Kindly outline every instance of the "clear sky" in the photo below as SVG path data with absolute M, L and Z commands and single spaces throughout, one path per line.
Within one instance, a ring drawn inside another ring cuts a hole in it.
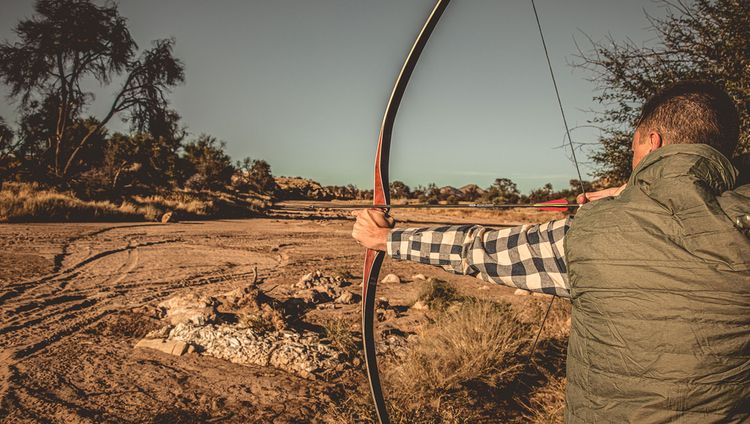
M 229 154 L 236 160 L 246 156 L 268 160 L 275 175 L 300 175 L 323 183 L 371 188 L 374 151 L 383 110 L 396 75 L 411 44 L 433 4 L 433 0 L 159 0 L 121 0 L 119 12 L 127 18 L 132 35 L 143 49 L 156 38 L 175 37 L 177 55 L 186 66 L 186 83 L 176 88 L 171 97 L 174 108 L 182 115 L 192 137 L 205 132 L 227 142 Z M 459 186 L 472 182 L 486 187 L 497 177 L 513 178 L 524 192 L 548 182 L 561 189 L 576 172 L 563 149 L 564 130 L 541 47 L 530 1 L 454 0 L 445 12 L 418 64 L 397 117 L 391 155 L 391 180 L 401 180 L 412 186 L 430 183 Z M 619 40 L 629 38 L 639 43 L 650 39 L 643 9 L 660 16 L 663 12 L 649 0 L 537 0 L 537 4 L 570 126 L 584 126 L 593 116 L 595 87 L 584 71 L 569 67 L 576 51 L 574 38 L 586 46 L 584 33 L 599 41 L 609 34 Z M 32 16 L 31 0 L 1 0 L 0 39 L 16 40 L 11 29 L 20 18 Z M 111 90 L 98 89 L 94 116 L 101 116 Z M 14 106 L 4 97 L 0 104 L 0 116 L 15 120 Z M 574 141 L 591 142 L 597 137 L 590 129 L 573 131 Z

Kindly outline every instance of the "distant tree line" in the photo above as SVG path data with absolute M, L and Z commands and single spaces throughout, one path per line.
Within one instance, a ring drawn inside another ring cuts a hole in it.
M 107 2 L 100 6 L 88 0 L 38 0 L 34 5 L 35 16 L 20 21 L 14 28 L 19 40 L 0 44 L 0 79 L 10 90 L 10 96 L 18 105 L 19 119 L 15 130 L 0 117 L 0 179 L 37 182 L 54 187 L 72 190 L 81 197 L 110 198 L 114 195 L 141 194 L 179 187 L 201 190 L 238 190 L 272 193 L 275 187 L 269 164 L 262 160 L 247 159 L 234 163 L 226 153 L 224 143 L 209 135 L 203 134 L 189 140 L 179 114 L 170 108 L 168 98 L 171 89 L 184 81 L 184 65 L 173 54 L 174 39 L 154 40 L 150 48 L 140 52 L 115 4 Z M 105 86 L 113 86 L 115 81 L 121 81 L 101 116 L 92 116 L 93 94 L 82 88 L 93 81 Z M 107 126 L 114 118 L 129 123 L 130 133 L 109 133 Z
M 524 204 L 542 202 L 555 199 L 567 199 L 572 202 L 580 191 L 581 185 L 577 179 L 569 180 L 570 187 L 556 191 L 550 183 L 532 190 L 527 194 L 522 194 L 513 181 L 507 178 L 498 178 L 492 185 L 484 189 L 473 183 L 460 188 L 448 186 L 439 187 L 432 182 L 426 186 L 420 185 L 412 188 L 401 181 L 395 181 L 390 184 L 390 191 L 392 199 L 401 200 L 412 200 L 416 203 L 429 204 L 457 204 L 461 202 L 487 203 L 498 204 Z M 300 176 L 288 177 L 283 176 L 276 178 L 277 187 L 275 195 L 278 199 L 295 200 L 372 200 L 373 190 L 369 189 L 360 189 L 354 185 L 340 186 L 324 186 L 310 179 L 306 179 Z M 584 181 L 583 185 L 586 191 L 590 191 L 602 188 L 599 183 Z
M 580 193 L 581 184 L 575 179 L 569 181 L 570 187 L 565 189 L 555 190 L 550 182 L 543 186 L 532 190 L 527 194 L 522 194 L 519 190 L 516 183 L 507 178 L 497 178 L 491 186 L 482 188 L 474 184 L 470 184 L 460 188 L 456 188 L 451 186 L 439 187 L 432 182 L 426 186 L 419 185 L 412 189 L 401 181 L 395 181 L 390 184 L 391 197 L 395 199 L 415 199 L 418 203 L 433 204 L 443 203 L 450 204 L 457 204 L 461 202 L 468 202 L 492 204 L 522 204 L 535 203 L 564 198 L 573 201 L 576 195 Z M 598 187 L 587 181 L 583 181 L 583 185 L 586 190 L 590 191 Z M 360 197 L 371 198 L 372 190 L 363 193 Z

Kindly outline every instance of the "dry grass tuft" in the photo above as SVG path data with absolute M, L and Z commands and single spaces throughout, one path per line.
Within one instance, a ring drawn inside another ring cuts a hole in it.
M 350 329 L 350 325 L 346 320 L 334 318 L 326 319 L 322 324 L 324 340 L 330 342 L 334 347 L 348 358 L 352 358 L 357 354 L 359 347 L 356 337 Z
M 417 295 L 416 301 L 420 301 L 424 303 L 434 310 L 443 310 L 452 304 L 466 300 L 464 296 L 460 295 L 454 285 L 446 281 L 430 277 L 427 281 L 423 282 Z
M 438 316 L 434 325 L 422 331 L 417 342 L 410 350 L 404 362 L 395 369 L 396 382 L 405 387 L 409 387 L 411 392 L 435 392 L 449 391 L 479 382 L 492 387 L 496 387 L 511 380 L 521 368 L 515 360 L 529 342 L 524 335 L 528 328 L 517 319 L 509 305 L 485 301 L 473 300 L 465 303 L 458 309 Z
M 437 316 L 435 323 L 421 332 L 416 343 L 411 346 L 402 362 L 393 366 L 388 376 L 392 399 L 391 406 L 396 421 L 443 422 L 464 422 L 470 417 L 478 418 L 483 409 L 473 406 L 482 397 L 492 398 L 493 394 L 503 390 L 514 381 L 524 368 L 522 357 L 529 345 L 528 326 L 519 321 L 509 305 L 486 301 L 470 300 Z
M 523 409 L 523 422 L 543 424 L 564 422 L 566 380 L 565 375 L 565 364 L 567 344 L 567 340 L 570 333 L 570 314 L 571 306 L 569 301 L 565 299 L 556 299 L 551 309 L 541 334 L 539 344 L 534 354 L 535 364 L 527 369 L 527 374 L 523 377 L 529 389 L 527 395 L 517 400 Z M 549 299 L 529 299 L 525 306 L 518 314 L 519 318 L 532 325 L 535 335 L 538 330 L 549 303 Z
M 268 199 L 256 195 L 232 194 L 217 192 L 201 192 L 178 190 L 165 195 L 135 196 L 125 199 L 118 205 L 110 201 L 85 201 L 78 198 L 71 192 L 61 192 L 45 188 L 35 183 L 3 183 L 0 192 L 0 222 L 113 221 L 158 221 L 165 212 L 172 211 L 181 219 L 236 218 L 255 216 L 268 206 Z
M 554 376 L 548 375 L 547 383 L 532 393 L 528 403 L 525 407 L 527 411 L 524 415 L 524 421 L 533 424 L 561 424 L 564 422 L 565 400 L 566 378 L 561 376 Z
M 551 308 L 540 337 L 544 339 L 561 340 L 566 340 L 570 332 L 570 317 L 571 305 L 569 300 L 556 297 Z M 535 333 L 541 324 L 550 302 L 552 298 L 539 298 L 533 297 L 524 302 L 522 307 L 515 308 L 518 319 L 533 326 Z
M 104 201 L 83 201 L 77 198 L 71 193 L 64 193 L 45 189 L 36 184 L 8 183 L 3 183 L 0 192 L 0 222 L 28 222 L 71 221 L 125 221 L 142 220 L 141 216 L 133 211 L 126 209 L 121 210 L 112 203 Z
M 534 356 L 536 362 L 530 362 L 529 349 L 550 299 L 529 297 L 516 305 L 462 298 L 459 302 L 456 292 L 437 282 L 440 289 L 424 291 L 451 294 L 435 296 L 441 299 L 450 299 L 450 307 L 432 311 L 435 319 L 409 340 L 405 354 L 380 361 L 390 419 L 395 423 L 466 423 L 470 422 L 559 423 L 563 422 L 565 383 L 565 351 L 569 329 L 570 303 L 560 299 L 555 300 Z M 318 419 L 329 423 L 376 422 L 367 384 L 360 372 L 357 386 L 342 388 L 337 401 Z

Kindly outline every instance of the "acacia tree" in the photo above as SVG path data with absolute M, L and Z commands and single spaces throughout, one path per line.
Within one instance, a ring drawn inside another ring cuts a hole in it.
M 520 193 L 517 187 L 517 184 L 510 179 L 506 178 L 496 178 L 492 186 L 491 186 L 483 193 L 482 198 L 486 201 L 497 204 L 512 203 L 517 203 L 520 198 Z
M 235 170 L 230 157 L 225 152 L 225 142 L 220 142 L 214 137 L 202 133 L 197 139 L 188 143 L 184 147 L 184 153 L 183 157 L 190 176 L 185 183 L 187 187 L 200 190 L 222 190 L 227 186 L 231 184 L 231 180 Z M 270 165 L 268 171 L 270 174 Z
M 236 166 L 236 173 L 233 179 L 232 185 L 237 189 L 242 191 L 251 190 L 260 193 L 273 193 L 277 188 L 274 178 L 271 171 L 271 166 L 264 160 L 256 160 L 246 157 L 241 161 L 237 161 Z
M 392 197 L 398 199 L 405 199 L 411 197 L 411 191 L 408 185 L 401 181 L 397 180 L 390 183 L 390 192 Z
M 655 35 L 655 41 L 645 47 L 630 41 L 619 42 L 610 38 L 601 43 L 589 39 L 592 48 L 585 52 L 580 50 L 578 66 L 593 72 L 593 79 L 601 92 L 593 99 L 606 107 L 594 121 L 604 130 L 600 140 L 600 150 L 591 157 L 599 167 L 597 174 L 613 184 L 625 181 L 630 173 L 632 128 L 640 112 L 640 105 L 665 85 L 682 80 L 691 79 L 711 81 L 723 87 L 735 101 L 741 118 L 741 136 L 737 154 L 750 152 L 750 2 L 743 0 L 699 0 L 689 3 L 678 0 L 658 0 L 666 15 L 662 18 L 646 15 L 650 29 Z
M 58 181 L 65 182 L 76 169 L 83 151 L 94 141 L 113 117 L 120 115 L 138 131 L 156 127 L 169 128 L 177 114 L 169 110 L 166 95 L 172 87 L 184 81 L 184 69 L 182 63 L 173 56 L 174 39 L 156 40 L 151 48 L 136 56 L 138 47 L 126 26 L 126 19 L 120 16 L 116 5 L 109 3 L 99 6 L 87 0 L 37 0 L 34 8 L 36 15 L 29 19 L 21 20 L 14 29 L 19 41 L 0 43 L 0 80 L 9 87 L 11 98 L 18 100 L 22 126 L 32 123 L 36 125 L 24 132 L 23 144 L 40 144 L 42 157 L 50 172 Z M 123 78 L 122 84 L 116 92 L 105 115 L 96 119 L 97 123 L 81 134 L 73 134 L 71 129 L 81 122 L 93 99 L 93 94 L 82 89 L 83 83 L 93 80 L 102 85 L 109 85 L 117 77 Z
M 13 152 L 14 148 L 13 142 L 14 136 L 13 132 L 2 117 L 0 117 L 0 175 L 4 175 L 7 169 L 9 160 Z

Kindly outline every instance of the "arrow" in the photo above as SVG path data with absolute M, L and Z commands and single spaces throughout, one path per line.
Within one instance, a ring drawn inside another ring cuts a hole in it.
M 507 203 L 495 204 L 490 203 L 484 204 L 473 203 L 465 204 L 351 204 L 331 205 L 307 204 L 297 205 L 290 207 L 281 206 L 282 209 L 294 209 L 298 208 L 315 209 L 399 209 L 515 209 L 513 208 L 537 209 L 541 211 L 565 211 L 577 208 L 581 205 L 574 203 L 569 203 L 568 200 L 563 198 L 542 202 L 527 204 L 511 204 Z

